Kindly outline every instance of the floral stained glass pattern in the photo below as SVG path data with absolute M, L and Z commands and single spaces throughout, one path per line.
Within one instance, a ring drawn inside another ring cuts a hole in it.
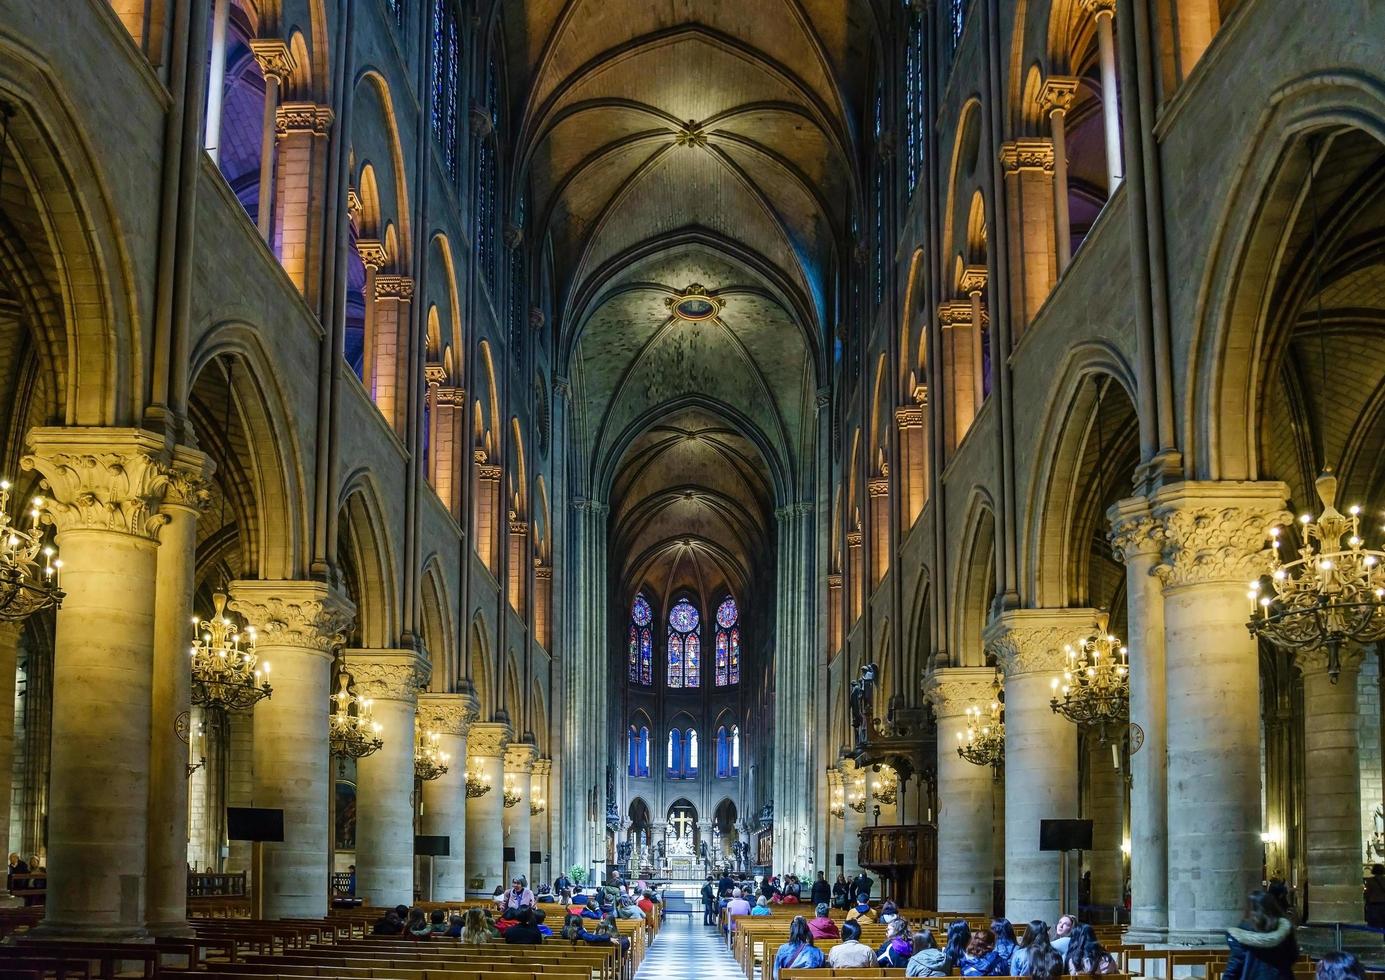
M 679 600 L 669 612 L 667 642 L 667 685 L 670 689 L 695 688 L 699 686 L 700 676 L 700 642 L 698 632 L 700 617 L 698 610 L 687 598 Z
M 632 605 L 631 618 L 627 640 L 628 678 L 630 682 L 646 686 L 652 686 L 652 611 L 646 598 L 642 595 L 637 595 Z
M 714 682 L 717 687 L 739 683 L 740 663 L 740 634 L 738 622 L 739 611 L 734 599 L 728 596 L 718 608 L 716 616 L 717 628 L 715 642 Z

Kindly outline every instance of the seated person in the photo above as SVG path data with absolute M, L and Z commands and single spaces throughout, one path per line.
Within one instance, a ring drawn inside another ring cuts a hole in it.
M 423 910 L 416 908 L 409 912 L 406 928 L 407 933 L 415 938 L 428 938 L 431 934 L 431 927 Z
M 524 878 L 516 875 L 512 880 L 512 888 L 506 892 L 499 904 L 504 918 L 514 918 L 517 911 L 524 908 L 533 908 L 536 903 L 533 892 L 527 888 Z
M 829 906 L 825 901 L 817 905 L 815 911 L 815 917 L 808 921 L 809 931 L 815 939 L 839 939 L 840 933 L 837 925 L 829 916 Z
M 861 926 L 855 921 L 847 921 L 841 928 L 841 936 L 842 942 L 832 947 L 828 954 L 828 965 L 833 969 L 859 969 L 877 967 L 875 950 L 860 942 Z
M 553 930 L 545 924 L 546 914 L 543 910 L 537 908 L 533 910 L 533 919 L 536 929 L 546 938 L 553 936 Z
M 770 909 L 768 900 L 762 895 L 757 900 L 756 904 L 751 910 L 751 916 L 769 916 L 772 914 Z
M 856 898 L 856 904 L 848 913 L 845 919 L 849 922 L 858 920 L 863 924 L 873 924 L 876 920 L 876 914 L 870 905 L 868 893 L 860 892 Z
M 389 910 L 373 924 L 372 935 L 401 935 L 404 930 L 404 924 L 395 911 Z
M 773 980 L 779 980 L 781 971 L 787 969 L 814 969 L 822 967 L 825 961 L 824 953 L 817 948 L 808 929 L 807 922 L 803 916 L 795 916 L 790 926 L 788 941 L 779 947 L 773 962 Z
M 726 909 L 731 931 L 735 931 L 736 925 L 734 917 L 741 915 L 749 915 L 751 911 L 751 905 L 743 896 L 740 889 L 734 889 L 731 900 L 727 905 Z
M 431 912 L 429 916 L 430 933 L 436 935 L 446 934 L 448 930 L 448 926 L 446 912 L 440 908 Z
M 464 917 L 460 914 L 453 912 L 449 918 L 446 934 L 449 938 L 460 939 L 465 923 Z
M 513 924 L 504 933 L 504 941 L 508 944 L 525 944 L 530 945 L 541 944 L 544 937 L 534 921 L 533 909 L 521 908 Z
M 474 907 L 467 911 L 458 938 L 463 944 L 479 944 L 488 943 L 498 938 L 498 934 L 490 925 L 487 918 L 486 910 Z
M 620 919 L 630 919 L 644 921 L 645 917 L 643 910 L 639 908 L 632 896 L 626 895 L 621 898 L 616 908 L 615 913 L 616 917 Z

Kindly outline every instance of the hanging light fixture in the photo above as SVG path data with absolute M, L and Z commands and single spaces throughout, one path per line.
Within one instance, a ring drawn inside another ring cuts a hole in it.
M 1287 545 L 1278 526 L 1270 531 L 1268 588 L 1258 579 L 1250 584 L 1251 617 L 1246 626 L 1254 636 L 1280 648 L 1298 651 L 1327 650 L 1329 679 L 1335 684 L 1340 674 L 1340 655 L 1343 644 L 1373 644 L 1385 638 L 1385 550 L 1367 548 L 1360 532 L 1361 507 L 1352 505 L 1345 516 L 1335 508 L 1338 482 L 1331 466 L 1325 463 L 1314 485 L 1322 508 L 1318 518 L 1306 513 L 1299 517 L 1300 541 L 1296 558 L 1283 562 L 1281 549 Z M 1321 375 L 1318 397 L 1323 404 L 1332 400 L 1333 392 L 1329 382 L 1326 328 L 1323 310 L 1322 249 L 1313 180 L 1320 142 L 1314 138 L 1309 146 L 1308 196 L 1314 263 L 1313 276 Z
M 998 674 L 993 684 L 997 695 L 992 699 L 986 712 L 979 706 L 974 704 L 966 709 L 966 730 L 955 733 L 958 741 L 957 754 L 972 765 L 992 767 L 994 779 L 999 780 L 1004 760 L 1005 730 L 1003 700 Z
M 531 816 L 536 816 L 544 812 L 546 808 L 546 802 L 541 792 L 536 793 L 531 785 L 530 812 Z
M 856 813 L 864 813 L 867 805 L 865 779 L 863 775 L 858 775 L 853 780 L 847 795 L 847 806 Z
M 883 766 L 872 783 L 872 796 L 876 801 L 885 805 L 892 805 L 897 802 L 898 784 L 898 777 L 894 770 L 887 766 Z
M 360 698 L 348 689 L 352 680 L 347 672 L 338 672 L 338 691 L 331 696 L 333 707 L 329 721 L 329 741 L 331 755 L 357 759 L 373 754 L 383 746 L 383 741 L 380 737 L 381 727 L 372 717 L 372 702 L 368 699 Z
M 515 788 L 511 775 L 506 775 L 504 780 L 503 789 L 503 806 L 508 809 L 516 806 L 521 802 L 522 797 Z
M 28 514 L 32 524 L 26 532 L 10 516 L 10 500 L 14 485 L 7 479 L 0 479 L 0 621 L 18 622 L 41 610 L 59 606 L 65 594 L 58 588 L 58 573 L 62 564 L 53 545 L 47 542 L 41 519 L 46 502 L 42 496 L 32 497 Z
M 833 796 L 829 807 L 831 815 L 837 819 L 844 819 L 845 809 L 845 798 L 844 793 L 841 787 L 838 787 L 833 790 Z
M 192 704 L 210 709 L 243 710 L 250 708 L 273 693 L 268 678 L 270 664 L 259 662 L 256 652 L 256 635 L 253 627 L 247 627 L 243 633 L 225 611 L 227 596 L 219 591 L 213 598 L 215 614 L 208 620 L 193 619 L 195 634 L 191 650 Z
M 484 770 L 478 761 L 473 760 L 472 765 L 466 772 L 466 795 L 470 800 L 482 797 L 492 790 L 492 779 Z
M 1050 702 L 1051 709 L 1081 727 L 1094 727 L 1102 744 L 1107 744 L 1115 731 L 1126 731 L 1129 705 L 1129 683 L 1128 650 L 1115 636 L 1106 632 L 1104 627 L 1094 635 L 1080 638 L 1076 644 L 1065 646 L 1066 664 L 1063 676 L 1052 679 L 1053 697 Z
M 440 748 L 440 734 L 436 732 L 428 732 L 420 730 L 417 734 L 414 759 L 414 769 L 415 777 L 423 781 L 435 780 L 449 771 L 450 754 Z

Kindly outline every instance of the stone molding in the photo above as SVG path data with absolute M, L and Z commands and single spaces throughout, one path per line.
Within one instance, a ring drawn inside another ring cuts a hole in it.
M 1148 500 L 1143 497 L 1130 497 L 1119 500 L 1108 508 L 1106 515 L 1112 526 L 1108 536 L 1115 558 L 1123 563 L 1127 563 L 1137 555 L 1161 556 L 1164 545 L 1164 531 L 1162 523 L 1153 517 Z
M 867 481 L 867 495 L 872 498 L 879 497 L 888 497 L 890 487 L 888 477 L 876 477 Z
M 995 699 L 997 691 L 995 669 L 988 667 L 949 667 L 937 669 L 925 682 L 923 694 L 925 699 L 933 708 L 938 718 L 960 718 L 971 705 L 988 705 Z
M 38 471 L 48 492 L 42 520 L 55 526 L 59 534 L 69 530 L 88 529 L 112 531 L 156 541 L 159 529 L 170 520 L 167 514 L 160 513 L 172 474 L 164 438 L 141 428 L 55 427 L 34 429 L 28 438 L 33 451 L 20 459 L 22 469 Z
M 520 519 L 511 519 L 508 525 L 510 535 L 523 536 L 528 534 L 528 525 L 527 521 Z
M 551 581 L 553 570 L 550 565 L 542 564 L 538 558 L 535 558 L 534 573 L 536 581 Z
M 840 590 L 843 586 L 843 574 L 839 572 L 835 573 L 830 573 L 827 577 L 827 585 L 830 590 Z
M 1162 524 L 1163 548 L 1160 562 L 1154 569 L 1165 588 L 1214 583 L 1244 583 L 1267 572 L 1272 552 L 1268 544 L 1270 527 L 1290 524 L 1294 518 L 1284 507 L 1289 488 L 1281 482 L 1206 481 L 1175 484 L 1161 489 L 1153 497 L 1152 514 Z
M 532 773 L 534 764 L 538 757 L 538 750 L 534 744 L 525 742 L 512 742 L 506 748 L 504 756 L 504 771 L 508 774 L 523 774 L 528 775 Z
M 959 281 L 960 292 L 968 296 L 982 293 L 986 287 L 988 279 L 987 268 L 983 265 L 964 265 Z
M 416 703 L 419 694 L 426 690 L 431 674 L 431 666 L 426 657 L 417 651 L 409 649 L 352 649 L 345 651 L 346 668 L 351 675 L 358 695 L 376 700 L 390 700 Z
M 466 400 L 465 389 L 461 387 L 449 386 L 444 384 L 438 388 L 437 401 L 438 406 L 461 407 L 466 407 Z
M 492 758 L 503 758 L 506 754 L 506 749 L 511 737 L 511 730 L 509 724 L 497 722 L 474 722 L 468 733 L 468 755 Z
M 856 530 L 846 533 L 846 541 L 848 548 L 857 548 L 861 547 L 863 539 L 863 532 L 859 530 Z
M 369 270 L 377 272 L 387 266 L 389 261 L 388 254 L 382 242 L 377 239 L 358 238 L 355 244 L 356 251 L 363 265 Z
M 536 777 L 546 778 L 552 775 L 553 760 L 550 758 L 539 758 L 534 761 L 532 769 L 532 775 Z
M 313 581 L 279 581 L 239 580 L 230 583 L 230 609 L 240 614 L 258 633 L 258 645 L 262 648 L 290 647 L 327 655 L 339 645 L 355 618 L 355 609 L 351 602 L 324 583 Z
M 1294 656 L 1294 662 L 1305 676 L 1311 674 L 1324 674 L 1328 672 L 1330 656 L 1325 648 L 1297 651 Z M 1354 644 L 1342 646 L 1339 652 L 1339 666 L 1342 673 L 1354 674 L 1358 672 L 1365 658 L 1364 648 Z
M 297 68 L 297 63 L 288 45 L 284 40 L 275 38 L 254 38 L 249 41 L 249 46 L 264 76 L 273 76 L 282 84 L 288 80 Z
M 900 406 L 895 409 L 895 416 L 897 427 L 903 430 L 923 427 L 925 422 L 924 412 L 921 407 L 911 406 Z
M 180 446 L 175 448 L 164 499 L 164 507 L 184 508 L 200 515 L 211 501 L 210 478 L 216 467 L 206 454 L 186 446 Z
M 462 693 L 423 693 L 419 694 L 415 724 L 424 731 L 466 738 L 479 713 L 477 700 L 474 694 Z
M 1083 7 L 1095 16 L 1108 15 L 1113 16 L 1115 11 L 1116 4 L 1116 0 L 1080 0 Z
M 1042 83 L 1038 96 L 1038 100 L 1042 108 L 1051 115 L 1057 113 L 1066 113 L 1073 103 L 1080 80 L 1070 76 L 1050 76 Z
M 938 320 L 944 330 L 961 326 L 970 327 L 973 323 L 973 309 L 969 300 L 949 300 L 938 305 Z
M 447 379 L 447 373 L 446 369 L 443 365 L 435 363 L 425 364 L 424 370 L 425 382 L 431 386 L 441 386 Z
M 375 300 L 394 299 L 404 301 L 412 300 L 414 295 L 414 281 L 411 277 L 391 274 L 392 275 L 377 275 L 375 282 Z
M 276 136 L 282 138 L 292 133 L 308 133 L 315 136 L 326 136 L 334 119 L 333 110 L 329 107 L 310 102 L 284 102 L 276 110 Z
M 483 464 L 477 466 L 478 479 L 499 482 L 502 474 L 502 469 L 499 465 Z
M 1066 665 L 1065 646 L 1102 628 L 1103 614 L 1097 609 L 1021 609 L 1004 611 L 984 632 L 985 648 L 994 655 L 1006 678 L 1036 673 L 1059 674 Z
M 1052 143 L 1048 138 L 1027 137 L 1003 143 L 1001 147 L 999 157 L 1003 172 L 1008 174 L 1026 171 L 1038 171 L 1052 175 L 1055 168 L 1055 155 Z

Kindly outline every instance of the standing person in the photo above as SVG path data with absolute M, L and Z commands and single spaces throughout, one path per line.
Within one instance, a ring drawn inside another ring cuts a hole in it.
M 802 915 L 793 917 L 790 928 L 788 941 L 779 947 L 773 962 L 773 980 L 780 980 L 780 970 L 785 969 L 815 969 L 823 966 L 825 958 L 821 950 L 816 947 L 805 919 Z
M 1385 865 L 1378 863 L 1372 865 L 1370 877 L 1366 879 L 1364 891 L 1365 903 L 1364 911 L 1366 924 L 1375 928 L 1385 928 Z
M 854 895 L 859 895 L 863 893 L 869 898 L 873 888 L 873 880 L 862 869 L 858 874 L 851 882 L 850 893 Z
M 704 925 L 714 925 L 715 921 L 717 897 L 715 891 L 713 877 L 709 874 L 701 889 L 701 894 L 704 916 Z
M 566 872 L 561 872 L 555 880 L 553 884 L 553 889 L 560 897 L 565 897 L 565 893 L 571 893 L 573 886 L 573 882 Z
M 844 873 L 839 873 L 832 889 L 832 902 L 835 908 L 846 910 L 851 904 L 851 897 L 847 880 Z
M 1249 894 L 1250 916 L 1238 927 L 1227 930 L 1227 939 L 1230 955 L 1222 980 L 1293 980 L 1293 966 L 1299 955 L 1294 926 L 1272 895 L 1257 889 Z
M 860 942 L 861 928 L 855 921 L 847 921 L 841 928 L 842 942 L 832 947 L 828 955 L 828 965 L 833 969 L 857 969 L 875 967 L 875 952 L 867 945 Z
M 826 878 L 825 872 L 818 871 L 810 890 L 810 901 L 815 906 L 822 904 L 830 903 L 832 898 L 832 887 Z

